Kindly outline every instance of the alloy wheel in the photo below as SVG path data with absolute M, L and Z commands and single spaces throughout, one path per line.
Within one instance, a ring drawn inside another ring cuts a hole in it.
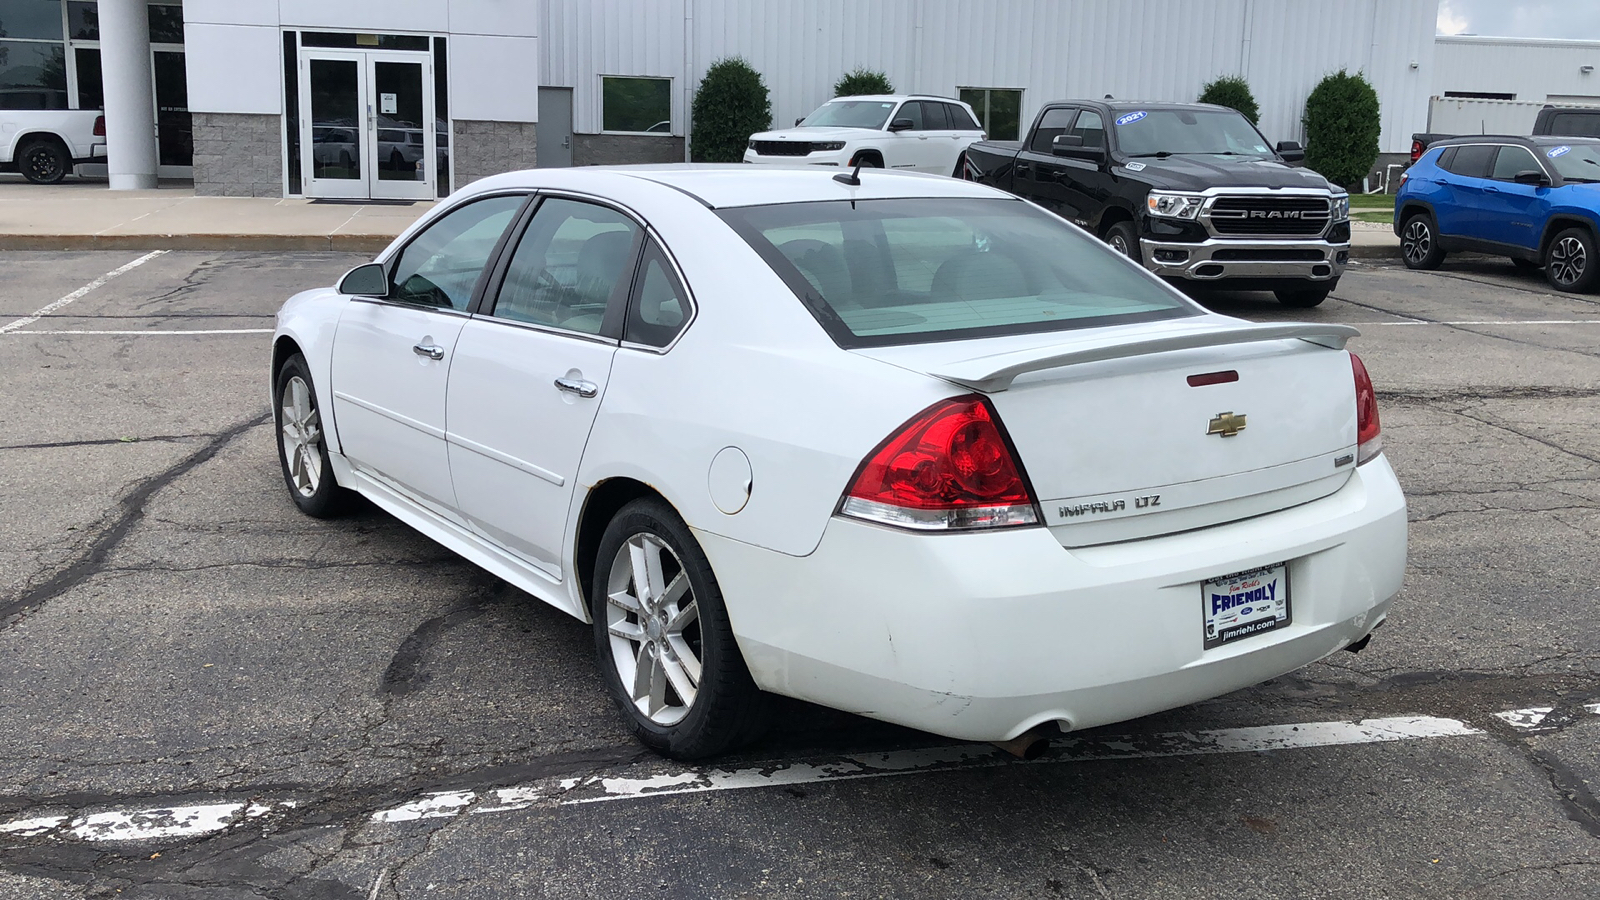
M 611 564 L 607 585 L 606 624 L 610 639 L 611 657 L 621 683 L 640 713 L 658 726 L 671 726 L 682 720 L 693 706 L 702 674 L 702 646 L 697 603 L 687 575 L 676 553 L 664 540 L 652 533 L 633 534 L 619 549 Z
M 1432 238 L 1431 231 L 1426 223 L 1420 219 L 1414 219 L 1405 229 L 1402 238 L 1402 249 L 1406 259 L 1414 264 L 1420 262 L 1427 257 L 1432 248 Z
M 1552 280 L 1563 286 L 1575 284 L 1581 279 L 1586 269 L 1586 251 L 1581 240 L 1570 236 L 1559 239 L 1551 250 L 1548 263 L 1548 273 Z
M 323 459 L 321 451 L 322 434 L 319 414 L 309 385 L 300 375 L 295 375 L 286 383 L 281 400 L 281 427 L 280 438 L 292 486 L 301 495 L 309 498 L 316 494 L 323 478 Z

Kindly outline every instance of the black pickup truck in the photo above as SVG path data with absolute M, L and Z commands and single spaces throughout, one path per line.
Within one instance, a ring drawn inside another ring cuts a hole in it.
M 1546 105 L 1538 112 L 1530 136 L 1600 137 L 1600 108 L 1569 107 Z M 1442 133 L 1413 133 L 1409 160 L 1414 164 L 1426 150 L 1435 142 L 1452 138 L 1473 136 Z
M 1050 102 L 1039 112 L 1024 142 L 982 141 L 969 146 L 960 167 L 963 177 L 1015 193 L 1085 228 L 1162 277 L 1232 289 L 1271 290 L 1284 305 L 1303 308 L 1317 305 L 1334 289 L 1349 257 L 1348 194 L 1314 172 L 1289 165 L 1305 157 L 1298 144 L 1283 141 L 1275 150 L 1249 121 L 1232 109 L 1204 104 L 1085 100 Z

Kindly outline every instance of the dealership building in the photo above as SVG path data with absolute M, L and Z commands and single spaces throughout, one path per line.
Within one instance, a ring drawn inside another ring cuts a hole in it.
M 1365 72 L 1382 99 L 1382 151 L 1399 155 L 1426 125 L 1434 73 L 1436 0 L 781 0 L 0 0 L 0 106 L 9 98 L 106 111 L 111 187 L 153 187 L 158 176 L 191 177 L 199 194 L 412 200 L 437 197 L 485 175 L 516 168 L 684 160 L 693 137 L 689 109 L 695 86 L 713 61 L 740 55 L 762 74 L 770 90 L 774 123 L 790 123 L 829 98 L 839 75 L 859 67 L 885 72 L 899 91 L 962 97 L 975 108 L 992 138 L 1015 138 L 1043 103 L 1068 96 L 1192 101 L 1204 83 L 1220 75 L 1244 75 L 1261 105 L 1261 128 L 1272 141 L 1302 139 L 1300 118 L 1306 96 L 1323 75 L 1342 69 Z

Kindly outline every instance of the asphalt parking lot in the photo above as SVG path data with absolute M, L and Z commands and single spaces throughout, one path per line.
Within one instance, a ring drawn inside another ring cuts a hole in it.
M 1353 267 L 1333 299 L 1313 311 L 1283 311 L 1265 294 L 1205 296 L 1213 309 L 1254 319 L 1339 321 L 1362 328 L 1354 342 L 1379 388 L 1385 445 L 1411 500 L 1411 570 L 1392 616 L 1368 648 L 1210 702 L 1074 736 L 1037 763 L 791 702 L 764 743 L 713 767 L 668 763 L 640 750 L 624 732 L 600 682 L 587 627 L 483 574 L 372 507 L 328 523 L 297 514 L 278 475 L 266 382 L 272 312 L 293 291 L 329 282 L 361 258 L 325 253 L 0 253 L 0 526 L 0 898 L 821 897 L 1187 898 L 1192 897 L 1600 897 L 1600 497 L 1600 298 L 1560 295 L 1502 261 L 1450 261 L 1435 274 L 1375 263 Z

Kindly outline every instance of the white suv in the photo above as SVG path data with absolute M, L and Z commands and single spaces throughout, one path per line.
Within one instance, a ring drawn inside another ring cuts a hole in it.
M 744 156 L 745 163 L 789 165 L 866 166 L 955 175 L 961 155 L 970 144 L 986 137 L 969 105 L 953 99 L 923 95 L 872 95 L 843 97 L 829 101 L 797 123 L 795 128 L 752 135 Z

